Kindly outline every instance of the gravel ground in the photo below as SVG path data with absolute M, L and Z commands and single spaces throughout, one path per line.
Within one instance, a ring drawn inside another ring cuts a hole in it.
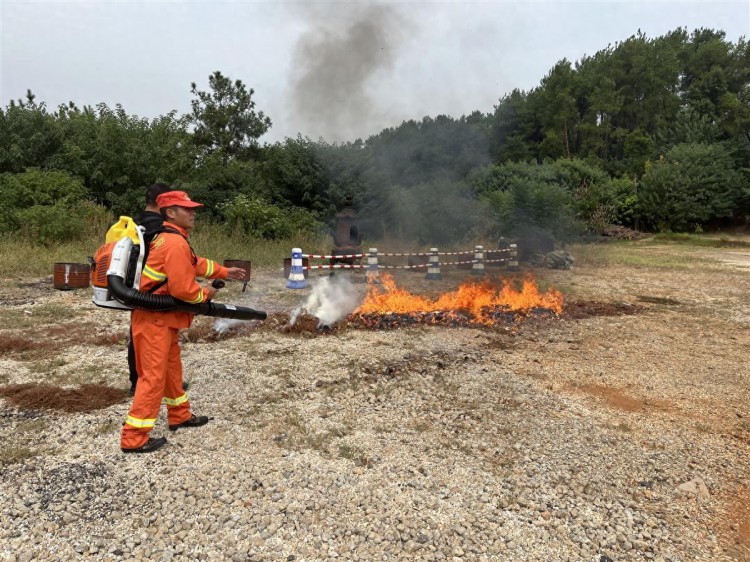
M 151 455 L 123 455 L 119 449 L 119 430 L 130 403 L 82 414 L 20 410 L 0 398 L 0 560 L 417 560 L 750 560 L 750 377 L 746 363 L 750 346 L 750 268 L 700 250 L 709 268 L 636 265 L 581 266 L 572 271 L 538 271 L 541 282 L 559 287 L 569 298 L 640 304 L 642 311 L 634 315 L 534 321 L 514 331 L 433 327 L 380 331 L 343 328 L 331 333 L 283 333 L 269 324 L 219 339 L 206 337 L 212 324 L 201 318 L 182 347 L 193 411 L 215 417 L 206 427 L 168 432 L 163 410 L 154 435 L 168 434 L 169 444 Z M 0 384 L 44 382 L 68 386 L 99 381 L 121 388 L 127 386 L 126 353 L 127 315 L 94 309 L 87 291 L 54 292 L 50 280 L 6 280 L 0 284 Z M 224 299 L 276 312 L 291 312 L 308 291 L 287 291 L 278 272 L 254 272 L 255 278 L 245 295 L 233 284 Z M 694 257 L 691 248 L 635 246 L 633 255 Z M 460 273 L 447 273 L 432 293 L 455 286 Z M 415 291 L 428 286 L 419 274 L 399 279 Z M 27 341 L 46 341 L 46 347 L 35 349 Z

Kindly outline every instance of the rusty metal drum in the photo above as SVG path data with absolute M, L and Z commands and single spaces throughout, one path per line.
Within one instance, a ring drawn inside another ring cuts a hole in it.
M 223 262 L 224 267 L 230 268 L 233 267 L 238 267 L 244 269 L 246 272 L 246 276 L 239 280 L 245 283 L 249 281 L 251 276 L 251 262 L 247 260 L 242 260 L 228 259 Z
M 66 263 L 60 262 L 54 264 L 53 281 L 54 288 L 60 290 L 72 290 L 82 288 L 88 288 L 90 285 L 90 280 L 91 270 L 89 264 L 73 263 Z

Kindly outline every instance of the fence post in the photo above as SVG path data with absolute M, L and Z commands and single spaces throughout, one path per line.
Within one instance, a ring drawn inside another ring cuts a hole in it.
M 291 268 L 286 287 L 292 289 L 301 289 L 306 288 L 307 282 L 304 276 L 302 260 L 302 250 L 299 248 L 293 248 L 291 256 Z
M 368 265 L 366 275 L 368 282 L 377 283 L 379 275 L 378 265 L 377 248 L 369 248 L 367 261 Z
M 510 244 L 510 254 L 508 263 L 508 268 L 512 269 L 517 270 L 519 266 L 517 252 L 517 244 Z
M 424 279 L 431 280 L 438 280 L 442 279 L 440 268 L 438 252 L 438 248 L 430 248 L 431 255 L 428 258 L 428 264 L 427 273 Z
M 481 276 L 485 275 L 484 248 L 480 245 L 475 246 L 475 251 L 472 269 L 472 275 Z

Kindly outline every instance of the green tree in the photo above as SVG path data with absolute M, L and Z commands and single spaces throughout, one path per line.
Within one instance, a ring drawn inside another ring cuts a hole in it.
M 539 159 L 565 157 L 570 158 L 572 154 L 577 153 L 577 126 L 580 119 L 577 103 L 579 78 L 568 60 L 564 59 L 559 61 L 542 81 L 539 90 L 543 100 L 541 104 L 542 109 L 541 118 L 543 129 L 543 138 L 539 147 Z
M 500 163 L 508 161 L 526 161 L 537 158 L 534 148 L 534 141 L 537 134 L 530 105 L 527 101 L 527 94 L 515 88 L 510 94 L 504 96 L 495 107 L 489 138 L 490 149 L 494 163 Z
M 749 193 L 747 176 L 734 168 L 733 157 L 729 146 L 723 143 L 690 143 L 677 145 L 668 151 L 664 157 L 647 166 L 647 170 L 641 181 L 639 193 L 639 213 L 650 228 L 689 231 L 733 216 L 739 210 L 741 202 Z
M 0 172 L 21 172 L 28 167 L 44 167 L 49 159 L 59 148 L 62 140 L 59 128 L 54 116 L 48 113 L 44 103 L 37 104 L 33 94 L 29 89 L 26 96 L 26 100 L 11 101 L 5 109 L 0 109 Z
M 256 153 L 258 139 L 271 127 L 271 121 L 262 111 L 256 112 L 252 96 L 255 90 L 246 87 L 241 80 L 232 81 L 217 70 L 209 78 L 210 92 L 198 90 L 195 81 L 191 85 L 191 93 L 197 98 L 191 101 L 193 122 L 195 126 L 193 133 L 193 139 L 196 145 L 204 150 L 206 154 L 218 153 L 225 166 L 231 158 L 245 158 Z
M 175 111 L 151 120 L 128 114 L 120 104 L 113 109 L 104 104 L 100 104 L 94 108 L 88 106 L 80 109 L 73 105 L 61 106 L 55 115 L 62 137 L 60 149 L 47 160 L 47 167 L 64 170 L 82 179 L 87 188 L 91 199 L 111 207 L 117 213 L 130 214 L 143 205 L 142 192 L 137 188 L 159 181 L 170 182 L 192 170 L 195 160 L 185 118 L 178 118 Z
M 294 139 L 288 138 L 282 143 L 276 143 L 265 150 L 264 169 L 267 177 L 273 187 L 271 199 L 276 204 L 304 207 L 316 213 L 320 213 L 328 209 L 328 202 L 326 196 L 329 185 L 329 179 L 327 171 L 316 154 L 316 144 L 308 138 L 299 135 Z

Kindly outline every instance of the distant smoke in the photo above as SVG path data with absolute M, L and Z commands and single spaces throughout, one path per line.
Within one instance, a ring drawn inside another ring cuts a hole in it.
M 290 321 L 291 326 L 295 323 L 300 313 L 304 311 L 318 318 L 320 326 L 330 326 L 355 310 L 359 303 L 361 298 L 357 290 L 345 277 L 323 277 L 318 280 L 306 302 L 293 311 Z
M 353 140 L 382 128 L 384 119 L 382 106 L 370 92 L 374 90 L 370 82 L 380 72 L 392 68 L 399 48 L 403 43 L 408 22 L 393 6 L 378 4 L 363 5 L 330 3 L 332 4 L 296 5 L 311 28 L 299 38 L 294 55 L 292 77 L 294 119 L 299 122 L 298 129 L 316 139 L 321 136 L 328 141 Z

